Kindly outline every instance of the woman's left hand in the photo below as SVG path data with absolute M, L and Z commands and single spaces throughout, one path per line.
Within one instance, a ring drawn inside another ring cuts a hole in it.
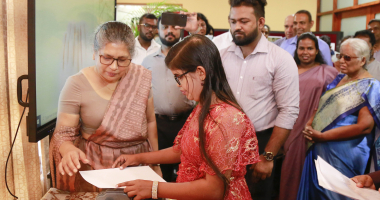
M 127 193 L 128 197 L 135 197 L 132 199 L 137 200 L 152 198 L 152 189 L 153 181 L 141 180 L 133 180 L 135 181 L 130 181 L 117 184 L 117 187 L 121 187 L 126 186 L 124 189 L 124 192 Z
M 303 129 L 304 136 L 306 139 L 313 143 L 316 142 L 322 142 L 323 140 L 323 134 L 320 132 L 315 130 L 310 126 L 306 126 L 304 130 Z

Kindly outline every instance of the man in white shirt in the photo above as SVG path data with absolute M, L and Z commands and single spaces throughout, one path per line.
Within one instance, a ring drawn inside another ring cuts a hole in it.
M 220 50 L 221 57 L 229 84 L 238 102 L 252 122 L 256 131 L 259 146 L 260 162 L 247 167 L 246 181 L 253 199 L 258 200 L 271 200 L 275 194 L 274 189 L 274 182 L 275 172 L 280 169 L 274 170 L 278 165 L 276 157 L 280 149 L 287 138 L 298 116 L 299 110 L 299 87 L 298 72 L 296 64 L 294 60 L 289 53 L 269 41 L 261 34 L 261 30 L 265 23 L 265 10 L 266 0 L 230 0 L 231 9 L 229 19 L 233 42 L 229 47 Z
M 146 56 L 151 54 L 159 50 L 160 49 L 160 45 L 155 42 L 154 37 L 157 30 L 157 17 L 154 15 L 149 13 L 145 13 L 147 14 L 142 15 L 139 22 L 138 26 L 139 36 L 135 38 L 136 42 L 135 43 L 135 53 L 132 59 L 132 63 L 134 63 L 140 65 Z

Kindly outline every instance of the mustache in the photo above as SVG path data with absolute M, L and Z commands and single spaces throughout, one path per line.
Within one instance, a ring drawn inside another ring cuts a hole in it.
M 233 32 L 233 36 L 234 35 L 237 33 L 241 33 L 245 35 L 245 33 L 244 32 L 240 30 L 237 30 Z
M 173 33 L 168 33 L 168 34 L 164 36 L 167 37 L 170 35 L 175 38 L 176 38 Z

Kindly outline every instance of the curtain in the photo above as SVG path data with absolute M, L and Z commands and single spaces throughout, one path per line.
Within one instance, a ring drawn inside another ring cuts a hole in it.
M 0 199 L 14 199 L 7 191 L 4 180 L 5 174 L 5 164 L 23 109 L 18 103 L 17 98 L 17 77 L 28 73 L 27 19 L 27 0 L 1 0 L 0 16 L 0 137 L 0 176 L 2 180 L 0 180 Z M 45 154 L 41 159 L 41 164 L 38 152 L 38 143 L 29 143 L 26 133 L 26 122 L 25 117 L 28 113 L 28 109 L 26 109 L 7 168 L 7 178 L 10 191 L 21 199 L 40 199 L 49 187 L 48 182 L 45 177 L 48 170 Z M 25 101 L 26 95 L 27 81 L 23 81 L 23 100 Z M 43 148 L 41 152 L 44 153 L 48 144 L 48 139 L 43 139 L 42 144 Z

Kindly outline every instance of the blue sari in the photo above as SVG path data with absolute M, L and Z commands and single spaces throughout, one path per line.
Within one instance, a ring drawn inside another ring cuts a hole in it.
M 355 176 L 364 174 L 372 153 L 374 159 L 373 166 L 375 170 L 380 170 L 380 142 L 375 134 L 376 128 L 369 134 L 361 135 L 352 139 L 341 141 L 333 141 L 317 143 L 313 144 L 308 151 L 303 170 L 297 199 L 302 200 L 321 200 L 352 199 L 323 188 L 319 186 L 317 176 L 314 160 L 319 156 L 347 177 L 351 178 Z M 380 128 L 380 82 L 373 78 L 366 78 L 350 82 L 344 85 L 337 87 L 336 86 L 346 74 L 339 74 L 333 82 L 327 86 L 327 92 L 322 95 L 317 112 L 313 121 L 312 126 L 315 130 L 323 132 L 343 126 L 353 125 L 357 123 L 358 115 L 359 110 L 365 106 L 368 108 L 374 120 L 376 127 Z

